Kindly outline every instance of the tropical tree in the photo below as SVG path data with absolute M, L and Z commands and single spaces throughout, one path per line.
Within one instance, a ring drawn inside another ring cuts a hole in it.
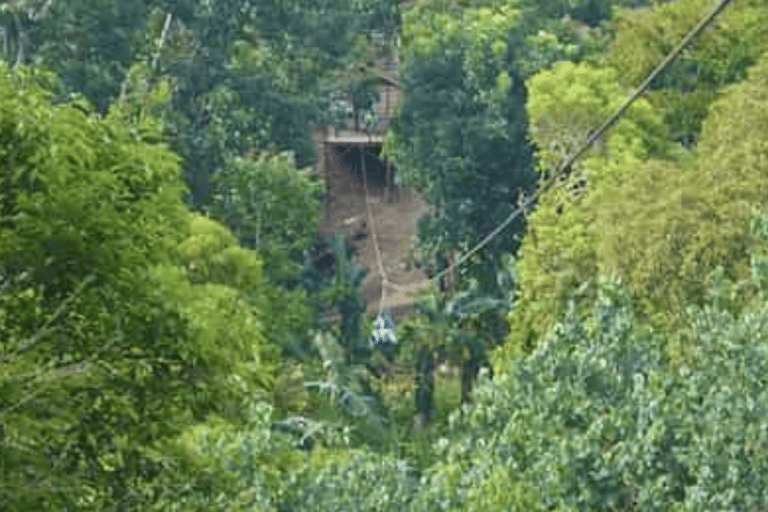
M 764 1 L 733 2 L 689 50 L 683 53 L 658 80 L 651 84 L 649 98 L 652 104 L 663 111 L 665 122 L 668 126 L 670 139 L 690 147 L 697 141 L 709 104 L 716 99 L 719 87 L 744 79 L 747 71 L 767 49 L 767 16 Z M 624 85 L 637 85 L 713 5 L 707 0 L 680 0 L 673 2 L 663 2 L 653 7 L 635 8 L 634 4 L 618 10 L 611 24 L 616 35 L 609 45 L 607 56 L 611 63 L 619 72 L 620 79 Z
M 231 248 L 202 259 L 184 260 L 186 237 L 196 235 L 196 224 L 183 204 L 178 159 L 165 145 L 148 143 L 128 127 L 88 112 L 81 104 L 50 105 L 49 95 L 23 66 L 0 72 L 0 128 L 7 143 L 0 151 L 0 376 L 1 471 L 0 502 L 4 510 L 67 508 L 98 511 L 112 506 L 129 510 L 145 510 L 148 489 L 169 464 L 169 454 L 162 448 L 187 426 L 212 414 L 239 422 L 243 396 L 270 392 L 276 352 L 268 348 L 258 308 L 244 300 L 241 290 L 261 288 L 261 263 L 252 252 Z M 201 278 L 199 272 L 205 262 L 211 270 Z
M 660 117 L 646 101 L 642 99 L 635 103 L 627 114 L 609 134 L 561 179 L 557 185 L 540 199 L 535 212 L 527 217 L 530 223 L 517 266 L 519 285 L 517 301 L 509 318 L 516 347 L 531 348 L 536 342 L 536 336 L 546 332 L 547 326 L 540 323 L 561 315 L 568 301 L 577 289 L 582 293 L 590 290 L 582 287 L 599 274 L 601 232 L 595 218 L 605 196 L 597 194 L 596 190 L 608 190 L 635 166 L 653 154 L 663 155 L 667 153 L 664 128 Z M 616 108 L 624 98 L 615 71 L 609 68 L 563 62 L 530 78 L 528 108 L 531 124 L 531 137 L 536 145 L 539 164 L 543 175 L 548 177 L 558 170 L 561 162 L 575 150 L 595 127 Z
M 419 248 L 425 263 L 433 266 L 436 259 L 470 248 L 500 223 L 517 204 L 520 197 L 533 186 L 535 175 L 531 167 L 531 153 L 525 134 L 526 122 L 522 106 L 525 100 L 522 84 L 514 65 L 514 55 L 508 41 L 518 19 L 516 11 L 510 7 L 481 7 L 464 10 L 461 16 L 448 14 L 418 4 L 403 14 L 401 61 L 401 81 L 405 99 L 394 122 L 387 152 L 393 157 L 401 181 L 416 187 L 429 202 L 432 211 L 419 222 Z M 478 255 L 477 262 L 500 250 L 513 250 L 516 246 L 515 235 L 522 229 L 522 220 L 510 226 Z
M 756 128 L 766 123 L 763 118 L 765 61 L 761 60 L 748 74 L 748 79 L 725 89 L 721 98 L 712 105 L 696 150 L 691 156 L 658 143 L 660 121 L 653 122 L 654 108 L 641 104 L 638 119 L 630 112 L 625 129 L 620 126 L 607 140 L 607 155 L 588 157 L 578 178 L 586 180 L 574 189 L 571 181 L 544 196 L 531 220 L 531 230 L 524 244 L 519 264 L 520 296 L 515 311 L 510 316 L 513 345 L 531 348 L 548 328 L 552 311 L 563 311 L 570 299 L 579 301 L 594 295 L 594 278 L 602 272 L 622 277 L 631 291 L 642 318 L 656 317 L 657 327 L 680 325 L 685 303 L 700 301 L 706 294 L 701 278 L 722 262 L 728 276 L 735 279 L 747 270 L 752 239 L 747 228 L 750 215 L 762 207 L 763 174 L 759 161 L 747 156 L 760 153 L 762 144 Z M 537 105 L 537 88 L 532 88 L 530 106 Z M 570 110 L 564 106 L 559 112 L 563 115 Z M 568 98 L 566 92 L 552 97 Z
M 604 509 L 645 510 L 655 508 L 748 508 L 765 499 L 764 484 L 753 468 L 766 462 L 766 437 L 758 431 L 760 409 L 755 405 L 765 391 L 760 376 L 763 371 L 763 336 L 759 334 L 766 306 L 761 302 L 748 314 L 734 316 L 717 307 L 691 308 L 686 334 L 697 349 L 682 366 L 670 365 L 659 348 L 665 344 L 633 316 L 627 291 L 609 281 L 602 281 L 592 312 L 583 319 L 572 309 L 530 355 L 500 361 L 496 378 L 477 389 L 475 409 L 455 418 L 453 442 L 444 444 L 440 463 L 431 468 L 426 479 L 431 492 L 423 502 L 447 504 L 446 509 L 515 509 L 522 503 L 563 510 Z
M 264 258 L 271 278 L 277 283 L 296 278 L 303 262 L 303 254 L 313 243 L 317 228 L 320 205 L 321 183 L 308 169 L 301 171 L 295 168 L 289 155 L 262 155 L 247 158 L 236 158 L 226 165 L 218 179 L 211 206 L 211 214 L 220 219 L 234 231 L 242 244 L 258 251 Z

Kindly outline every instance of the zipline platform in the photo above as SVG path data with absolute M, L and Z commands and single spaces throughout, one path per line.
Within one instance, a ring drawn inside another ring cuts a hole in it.
M 324 144 L 350 146 L 350 145 L 359 146 L 378 146 L 383 144 L 384 138 L 383 134 L 379 134 L 373 133 L 369 134 L 363 131 L 347 130 L 341 130 L 329 129 L 324 141 Z

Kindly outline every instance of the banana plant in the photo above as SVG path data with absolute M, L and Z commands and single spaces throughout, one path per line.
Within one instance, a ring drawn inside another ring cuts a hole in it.
M 29 24 L 42 18 L 46 15 L 53 0 L 11 0 L 1 3 L 0 8 L 0 34 L 2 35 L 3 53 L 4 58 L 11 67 L 24 62 L 28 56 L 30 42 L 29 33 Z
M 510 254 L 495 255 L 477 263 L 472 274 L 461 280 L 465 287 L 452 295 L 433 293 L 423 297 L 418 307 L 420 312 L 427 317 L 429 323 L 438 333 L 438 337 L 443 343 L 439 348 L 458 356 L 461 366 L 461 403 L 468 403 L 471 399 L 471 392 L 475 381 L 482 367 L 488 367 L 487 350 L 503 337 L 505 330 L 503 320 L 511 307 L 514 297 L 514 257 Z M 434 371 L 434 364 L 427 364 L 435 356 L 422 350 L 417 367 L 417 408 L 425 417 L 430 410 L 432 400 L 427 396 L 430 389 L 431 377 L 423 372 Z
M 344 350 L 346 364 L 362 362 L 370 353 L 368 340 L 362 329 L 362 318 L 366 309 L 366 304 L 360 294 L 359 288 L 366 276 L 366 269 L 350 257 L 344 236 L 340 233 L 335 233 L 332 238 L 331 244 L 335 259 L 335 279 L 330 291 L 330 298 L 340 318 L 340 328 L 339 341 Z

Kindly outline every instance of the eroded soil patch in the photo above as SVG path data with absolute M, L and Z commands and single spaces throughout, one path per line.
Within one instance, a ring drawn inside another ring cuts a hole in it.
M 389 281 L 399 285 L 400 290 L 388 290 L 386 304 L 397 319 L 412 310 L 416 291 L 426 284 L 426 276 L 420 269 L 408 268 L 406 261 L 414 244 L 417 220 L 427 211 L 427 204 L 415 191 L 392 186 L 388 195 L 385 183 L 385 167 L 376 156 L 373 148 L 368 148 L 365 153 L 366 179 L 368 195 L 383 263 Z M 327 237 L 338 227 L 348 236 L 356 251 L 358 261 L 369 270 L 361 289 L 370 314 L 375 315 L 378 310 L 382 287 L 382 282 L 376 259 L 373 238 L 373 228 L 370 224 L 366 207 L 366 194 L 361 169 L 359 147 L 347 148 L 330 145 L 326 151 L 326 186 L 327 190 L 321 228 L 321 232 Z

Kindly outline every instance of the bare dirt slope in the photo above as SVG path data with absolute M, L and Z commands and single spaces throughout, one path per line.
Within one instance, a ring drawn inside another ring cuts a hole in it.
M 389 281 L 398 285 L 398 289 L 388 289 L 386 304 L 397 319 L 413 309 L 415 296 L 419 289 L 427 286 L 425 274 L 419 269 L 406 269 L 406 260 L 414 244 L 417 220 L 427 211 L 427 204 L 413 191 L 392 186 L 388 195 L 385 185 L 384 165 L 375 157 L 375 151 L 370 147 L 365 153 L 368 196 L 375 226 L 371 226 L 366 207 L 366 194 L 361 172 L 360 148 L 348 148 L 329 146 L 326 153 L 326 184 L 327 190 L 321 232 L 328 237 L 338 227 L 350 238 L 357 254 L 357 260 L 369 270 L 362 287 L 362 293 L 368 307 L 369 314 L 375 315 L 378 311 L 382 288 L 382 282 L 374 248 L 373 231 L 375 229 L 386 275 Z

